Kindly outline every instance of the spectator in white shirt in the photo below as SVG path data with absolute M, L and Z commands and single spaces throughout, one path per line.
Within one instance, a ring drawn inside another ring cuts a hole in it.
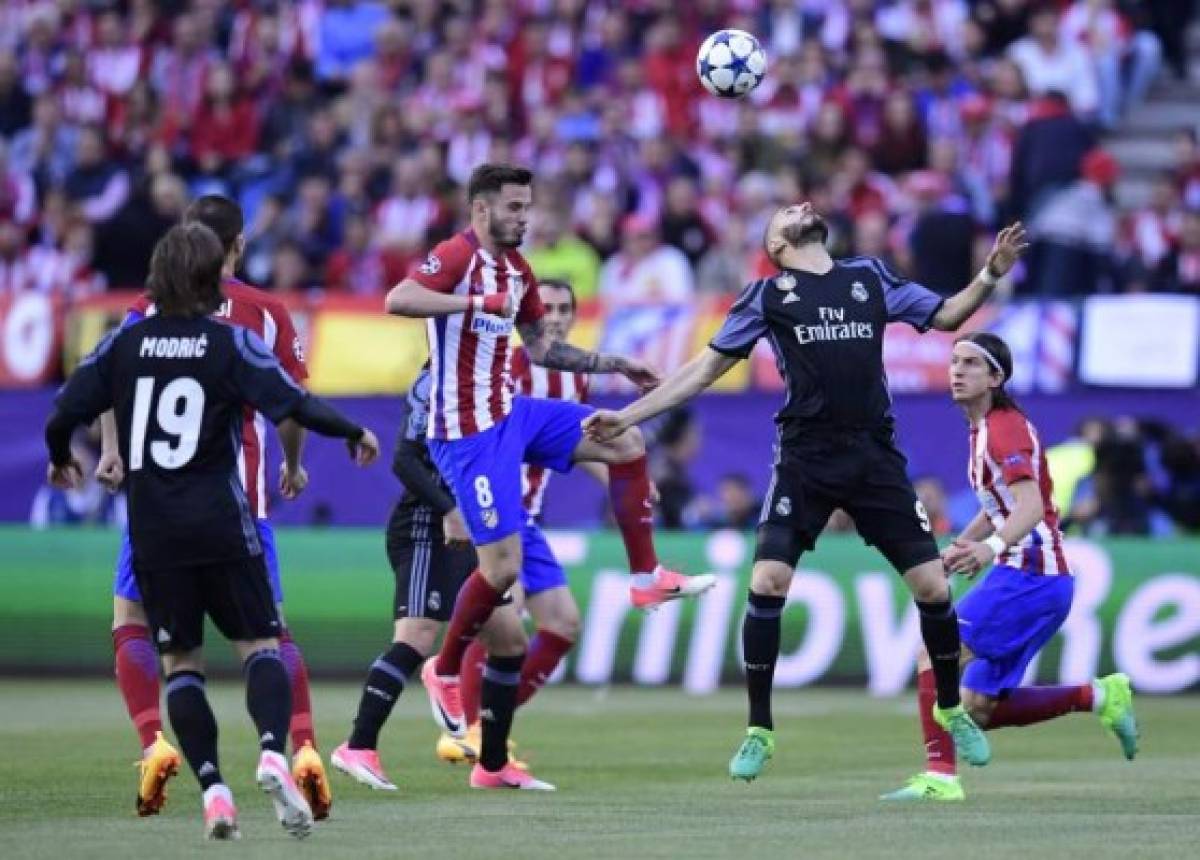
M 604 264 L 600 277 L 600 296 L 609 309 L 638 304 L 686 304 L 691 302 L 695 292 L 692 272 L 685 255 L 677 248 L 660 243 L 657 227 L 651 219 L 635 214 L 626 217 L 622 224 L 622 249 Z
M 1063 42 L 1080 46 L 1091 58 L 1096 72 L 1099 91 L 1099 121 L 1106 127 L 1114 127 L 1123 112 L 1141 101 L 1160 68 L 1162 52 L 1158 37 L 1147 31 L 1132 31 L 1130 25 L 1113 7 L 1113 0 L 1077 0 L 1064 15 L 1060 25 L 1060 35 Z M 1129 75 L 1123 74 L 1127 66 Z
M 1099 96 L 1095 69 L 1087 53 L 1080 47 L 1060 38 L 1057 14 L 1051 6 L 1041 6 L 1034 12 L 1030 24 L 1030 35 L 1017 41 L 1009 48 L 1008 55 L 1020 68 L 1029 91 L 1035 95 L 1042 95 L 1050 91 L 1057 91 L 1065 94 L 1074 113 L 1088 116 L 1095 114 L 1099 107 Z

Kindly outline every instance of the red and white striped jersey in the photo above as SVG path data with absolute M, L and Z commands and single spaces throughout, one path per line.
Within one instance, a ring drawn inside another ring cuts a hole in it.
M 514 349 L 510 366 L 510 374 L 518 394 L 523 396 L 583 403 L 587 402 L 589 383 L 588 374 L 549 369 L 533 364 L 524 346 Z M 543 466 L 524 463 L 522 467 L 522 484 L 523 508 L 529 516 L 535 518 L 541 515 L 546 488 L 551 472 Z
M 520 252 L 509 248 L 497 256 L 484 249 L 470 228 L 439 244 L 411 277 L 426 288 L 444 293 L 470 296 L 514 292 L 519 300 L 516 320 L 474 311 L 429 318 L 427 324 L 432 380 L 429 438 L 455 440 L 487 430 L 510 414 L 514 386 L 509 371 L 511 338 L 517 324 L 537 322 L 544 314 L 535 276 Z
M 979 425 L 972 426 L 970 440 L 969 481 L 994 529 L 1000 530 L 1016 504 L 1010 487 L 1014 482 L 1027 479 L 1035 481 L 1040 491 L 1045 512 L 1043 518 L 1032 531 L 995 561 L 1032 573 L 1050 575 L 1072 575 L 1064 553 L 1059 525 L 1059 513 L 1053 502 L 1053 486 L 1044 451 L 1034 427 L 1019 410 L 998 408 L 990 411 Z
M 251 330 L 270 347 L 284 369 L 300 384 L 308 377 L 302 345 L 287 308 L 272 295 L 234 279 L 226 279 L 221 288 L 226 299 L 213 317 Z M 265 472 L 266 424 L 264 417 L 248 405 L 243 407 L 242 444 L 238 459 L 239 475 L 256 516 L 263 519 L 267 516 L 267 486 Z M 128 309 L 134 319 L 155 314 L 154 306 L 147 295 L 143 295 Z

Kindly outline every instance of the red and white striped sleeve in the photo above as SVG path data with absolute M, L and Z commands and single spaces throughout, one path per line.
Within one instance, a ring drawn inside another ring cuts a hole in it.
M 1037 476 L 1034 458 L 1035 445 L 1024 416 L 1015 409 L 995 410 L 988 415 L 988 453 L 992 460 L 999 465 L 1004 483 L 1010 485 L 1021 480 L 1035 480 Z
M 452 293 L 462 280 L 467 270 L 475 249 L 463 235 L 459 234 L 438 244 L 430 253 L 423 262 L 409 277 L 428 289 L 443 293 Z

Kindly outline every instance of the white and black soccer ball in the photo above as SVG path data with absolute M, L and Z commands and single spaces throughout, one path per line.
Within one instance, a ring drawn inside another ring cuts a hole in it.
M 736 29 L 725 29 L 714 33 L 707 38 L 699 49 L 697 60 L 697 74 L 702 84 L 711 94 L 723 98 L 738 98 L 752 91 L 764 79 L 767 69 L 767 57 L 759 42 L 752 34 Z

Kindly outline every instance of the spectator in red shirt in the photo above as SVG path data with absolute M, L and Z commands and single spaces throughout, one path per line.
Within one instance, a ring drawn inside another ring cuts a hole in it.
M 250 99 L 238 92 L 231 68 L 226 64 L 216 64 L 209 69 L 203 100 L 192 123 L 191 154 L 202 170 L 210 174 L 221 174 L 239 160 L 255 152 L 258 140 L 259 123 L 255 108 Z

